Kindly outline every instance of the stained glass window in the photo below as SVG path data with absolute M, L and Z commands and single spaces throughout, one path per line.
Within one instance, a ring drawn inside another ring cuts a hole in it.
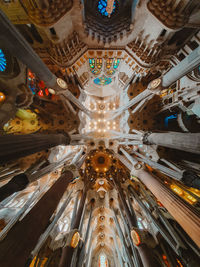
M 113 59 L 112 58 L 108 58 L 106 61 L 106 68 L 109 69 L 112 67 Z
M 105 255 L 103 254 L 102 253 L 99 257 L 99 267 L 108 267 L 108 262 Z
M 96 65 L 98 69 L 101 69 L 102 67 L 102 58 L 97 58 L 96 61 Z
M 49 92 L 48 89 L 43 81 L 38 80 L 34 73 L 33 73 L 29 70 L 27 74 L 27 83 L 29 87 L 34 95 L 36 94 L 40 96 L 40 97 L 49 96 Z
M 114 70 L 109 70 L 105 72 L 107 73 L 106 74 L 109 76 L 113 75 L 115 72 Z
M 113 66 L 114 69 L 117 69 L 119 65 L 120 61 L 120 59 L 114 59 Z
M 107 4 L 107 0 L 100 0 L 98 3 L 98 10 L 103 16 L 107 16 L 108 18 L 108 14 L 106 10 Z M 113 8 L 112 15 L 114 13 L 116 6 L 116 1 L 115 0 L 113 4 Z
M 100 74 L 101 70 L 102 69 L 96 69 L 92 70 L 92 72 L 95 76 L 96 75 Z
M 95 59 L 94 58 L 90 58 L 89 61 L 89 65 L 91 69 L 94 69 L 95 67 Z
M 104 85 L 102 86 L 110 84 L 112 81 L 112 79 L 108 77 L 107 78 L 104 74 L 103 76 L 99 77 L 95 79 L 94 78 L 94 83 L 98 85 Z
M 89 65 L 91 72 L 95 75 L 99 75 L 101 73 L 102 65 L 102 58 L 96 58 L 98 59 L 90 58 L 89 61 Z
M 5 71 L 7 64 L 6 58 L 4 53 L 3 52 L 1 48 L 0 51 L 0 70 L 1 72 Z

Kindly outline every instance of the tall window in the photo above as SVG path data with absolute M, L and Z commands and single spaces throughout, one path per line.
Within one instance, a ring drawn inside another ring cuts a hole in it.
M 108 17 L 108 14 L 106 10 L 107 4 L 107 0 L 100 0 L 98 3 L 98 11 L 104 16 Z M 113 6 L 112 14 L 114 13 L 116 6 L 116 1 L 114 1 Z
M 99 266 L 97 267 L 108 267 L 108 261 L 105 255 L 104 254 L 100 254 L 99 259 Z
M 1 48 L 0 51 L 0 72 L 1 72 L 5 71 L 7 64 L 6 58 L 4 53 L 3 52 Z

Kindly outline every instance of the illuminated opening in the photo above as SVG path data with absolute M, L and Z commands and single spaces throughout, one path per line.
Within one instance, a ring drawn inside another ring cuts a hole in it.
M 100 0 L 98 3 L 98 11 L 104 16 L 108 17 L 108 14 L 106 10 L 107 4 L 107 0 Z M 115 10 L 116 6 L 116 2 L 114 1 L 113 5 L 113 9 L 111 14 L 113 14 Z
M 3 52 L 1 48 L 0 51 L 0 70 L 1 72 L 5 71 L 7 64 L 6 58 L 4 53 Z
M 99 267 L 108 267 L 108 261 L 105 255 L 103 254 L 102 253 L 99 257 Z

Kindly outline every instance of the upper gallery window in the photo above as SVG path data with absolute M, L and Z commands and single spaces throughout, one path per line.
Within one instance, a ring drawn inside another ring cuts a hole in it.
M 109 15 L 106 9 L 107 5 L 107 0 L 100 0 L 98 3 L 98 11 L 104 16 L 108 17 Z M 115 0 L 113 3 L 113 9 L 111 14 L 113 14 L 115 10 L 116 6 Z
M 102 253 L 99 257 L 99 267 L 108 267 L 108 262 L 106 256 L 103 254 Z
M 5 71 L 7 64 L 6 58 L 4 53 L 3 52 L 1 48 L 0 51 L 0 70 L 1 72 Z

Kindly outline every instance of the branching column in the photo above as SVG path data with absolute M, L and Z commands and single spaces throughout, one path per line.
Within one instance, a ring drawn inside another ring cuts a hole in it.
M 117 187 L 118 191 L 122 206 L 127 216 L 128 223 L 131 229 L 136 228 L 137 228 L 137 219 L 134 213 L 133 215 L 132 215 L 129 209 L 123 193 L 123 191 L 119 183 L 116 183 L 116 181 L 114 177 L 115 186 Z M 143 263 L 144 267 L 149 267 L 154 266 L 154 260 L 152 256 L 149 252 L 149 251 L 148 247 L 144 244 L 143 244 L 139 246 L 138 245 L 137 249 L 139 253 L 141 259 Z M 137 264 L 137 266 L 140 266 L 139 260 L 137 252 L 134 255 L 134 260 Z
M 9 161 L 18 159 L 18 158 L 30 155 L 40 151 L 45 150 L 58 145 L 68 145 L 70 142 L 70 137 L 66 134 L 67 135 L 57 134 L 47 134 L 49 135 L 41 134 L 30 134 L 28 135 L 8 135 L 0 136 L 0 163 L 4 163 Z
M 167 87 L 178 80 L 185 75 L 193 70 L 199 65 L 200 65 L 200 46 L 193 51 L 183 60 L 179 63 L 163 76 L 162 81 L 162 85 L 163 87 Z
M 166 147 L 172 148 L 189 152 L 197 154 L 200 154 L 200 134 L 198 133 L 186 133 L 172 132 L 168 132 L 166 133 L 152 133 L 148 134 L 148 132 L 144 138 L 144 143 L 151 144 L 155 144 Z
M 82 215 L 84 208 L 86 198 L 87 194 L 87 192 L 86 188 L 84 188 L 78 209 L 77 214 L 76 212 L 76 217 L 74 221 L 73 223 L 72 221 L 72 229 L 78 229 L 80 224 Z M 59 267 L 70 267 L 74 251 L 74 248 L 68 246 L 64 248 L 63 249 L 61 259 L 59 265 Z
M 145 170 L 142 169 L 134 172 L 134 173 L 155 196 L 164 206 L 174 218 L 181 226 L 191 238 L 199 247 L 200 245 L 200 213 L 178 196 L 176 195 L 160 181 Z
M 45 194 L 31 210 L 23 219 L 23 220 L 16 223 L 5 238 L 0 244 L 0 252 L 1 250 L 0 259 L 0 266 L 13 267 L 13 266 L 20 267 L 24 266 L 28 259 L 32 250 L 33 250 L 37 243 L 40 236 L 45 230 L 49 223 L 49 221 L 59 202 L 67 188 L 68 185 L 72 179 L 73 175 L 71 171 L 66 171 L 54 184 Z
M 14 193 L 22 190 L 26 188 L 26 187 L 29 183 L 29 182 L 28 178 L 26 174 L 22 173 L 15 176 L 6 184 L 4 186 L 0 187 L 0 202 Z

